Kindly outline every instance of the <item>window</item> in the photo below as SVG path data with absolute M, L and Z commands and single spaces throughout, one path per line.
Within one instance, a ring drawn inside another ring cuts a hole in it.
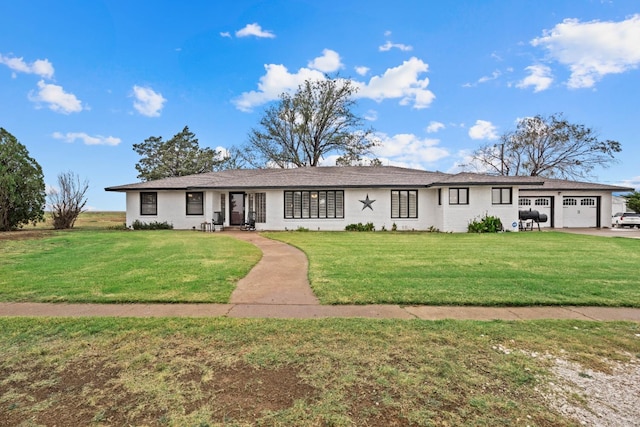
M 257 223 L 266 223 L 266 193 L 254 193 L 249 195 L 249 210 L 256 213 L 254 214 L 256 215 L 255 219 Z
M 344 218 L 344 191 L 320 191 L 284 191 L 285 207 L 284 218 L 306 219 L 325 218 Z
M 595 206 L 595 200 L 592 198 L 583 198 L 585 199 L 581 199 L 581 206 Z
M 469 204 L 468 199 L 469 188 L 449 188 L 449 205 L 465 205 Z
M 566 206 L 573 206 L 577 205 L 577 200 L 574 198 L 565 198 L 563 201 L 563 205 Z
M 140 192 L 140 215 L 157 215 L 157 192 Z
M 186 192 L 186 215 L 204 215 L 204 202 L 203 204 L 204 199 L 203 192 Z
M 391 218 L 418 218 L 417 194 L 417 190 L 391 190 Z
M 519 201 L 519 205 L 522 206 L 530 206 L 531 204 L 531 200 L 527 198 L 520 198 Z
M 492 204 L 512 204 L 512 190 L 509 186 L 505 188 L 492 188 Z
M 438 205 L 442 205 L 442 189 L 440 188 L 438 188 L 437 193 Z
M 539 199 L 535 199 L 535 206 L 549 206 L 550 202 L 548 198 L 537 198 Z

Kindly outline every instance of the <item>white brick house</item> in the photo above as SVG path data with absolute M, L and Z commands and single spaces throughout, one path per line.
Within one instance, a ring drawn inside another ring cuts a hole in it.
M 451 174 L 393 167 L 313 167 L 315 168 L 229 170 L 108 187 L 106 191 L 126 192 L 126 221 L 129 226 L 136 220 L 144 222 L 169 222 L 177 229 L 199 228 L 203 222 L 211 222 L 216 214 L 222 216 L 225 226 L 241 225 L 251 211 L 255 213 L 257 230 L 293 230 L 302 227 L 313 230 L 343 230 L 350 224 L 371 222 L 378 230 L 384 227 L 389 230 L 395 225 L 398 230 L 426 230 L 432 227 L 442 231 L 465 232 L 469 222 L 486 214 L 499 217 L 507 230 L 518 231 L 518 210 L 538 210 L 550 216 L 546 227 L 609 227 L 612 192 L 631 191 L 631 188 L 531 177 L 495 176 L 467 173 Z

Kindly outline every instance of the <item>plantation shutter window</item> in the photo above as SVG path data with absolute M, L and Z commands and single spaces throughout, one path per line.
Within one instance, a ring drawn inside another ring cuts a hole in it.
M 344 200 L 344 191 L 308 191 L 284 191 L 285 208 L 284 217 L 288 219 L 306 219 L 329 218 L 344 218 L 344 212 L 343 206 Z
M 418 218 L 417 194 L 417 190 L 391 190 L 391 218 Z
M 255 206 L 254 206 L 256 214 L 256 219 L 255 217 L 257 223 L 266 223 L 266 193 L 256 193 L 255 196 Z

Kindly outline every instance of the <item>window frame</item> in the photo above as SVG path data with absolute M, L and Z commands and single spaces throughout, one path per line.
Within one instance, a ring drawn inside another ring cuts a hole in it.
M 185 192 L 185 212 L 187 216 L 204 216 L 204 192 L 200 191 L 195 191 L 193 192 Z M 200 200 L 195 202 L 191 201 L 190 203 L 190 195 L 200 195 Z M 199 212 L 194 213 L 190 211 L 195 207 L 199 207 Z
M 397 189 L 392 189 L 390 193 L 391 199 L 391 219 L 418 219 L 418 189 L 405 189 L 401 190 Z M 397 194 L 397 202 L 394 203 L 394 194 Z M 393 208 L 397 203 L 397 209 Z M 395 209 L 398 212 L 394 212 Z
M 509 205 L 513 204 L 513 191 L 512 187 L 492 187 L 491 193 L 492 195 L 492 205 Z M 504 201 L 505 189 L 508 194 L 507 197 L 508 201 Z M 499 196 L 498 200 L 496 200 L 496 190 Z
M 140 192 L 140 216 L 157 216 L 158 208 L 158 197 L 157 192 Z M 153 203 L 145 202 L 145 196 L 153 196 Z M 145 212 L 145 205 L 148 209 L 149 206 L 153 206 L 153 213 Z
M 344 219 L 344 190 L 316 190 L 306 189 L 304 190 L 285 190 L 283 199 L 284 205 L 283 219 L 310 219 L 314 220 L 321 219 Z
M 469 187 L 451 187 L 453 188 L 449 188 L 449 205 L 469 205 Z M 461 190 L 466 196 L 466 201 L 461 203 L 460 198 Z M 456 201 L 452 203 L 452 192 L 455 191 L 456 197 Z

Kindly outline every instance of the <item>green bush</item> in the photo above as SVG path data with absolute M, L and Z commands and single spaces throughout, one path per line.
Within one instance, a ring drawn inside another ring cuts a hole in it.
M 375 227 L 373 223 L 369 222 L 369 223 L 363 225 L 362 223 L 354 224 L 350 224 L 345 227 L 346 232 L 347 231 L 356 231 L 360 232 L 375 231 Z
M 490 216 L 486 213 L 484 216 L 478 219 L 475 219 L 469 223 L 468 228 L 468 233 L 495 233 L 503 231 L 503 227 L 501 222 L 499 218 L 494 216 Z
M 165 221 L 161 223 L 156 221 L 151 222 L 147 223 L 137 220 L 132 223 L 132 228 L 135 230 L 168 230 L 173 229 L 173 225 L 168 223 Z

